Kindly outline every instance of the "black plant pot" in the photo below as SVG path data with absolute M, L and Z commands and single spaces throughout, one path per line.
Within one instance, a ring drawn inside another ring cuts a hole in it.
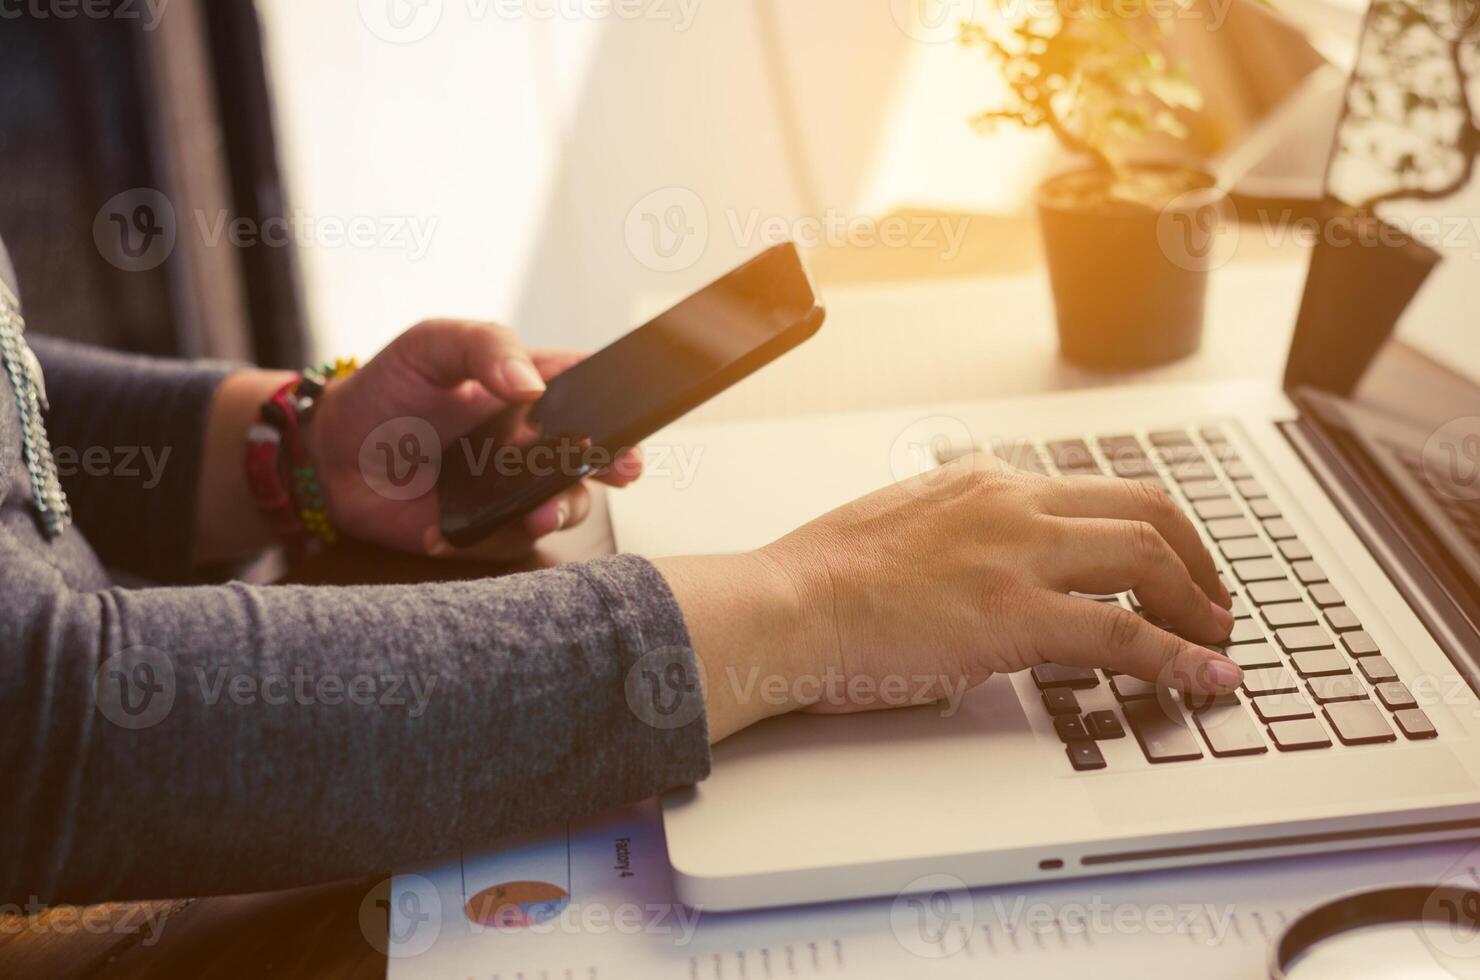
M 1207 175 L 1171 168 L 1146 168 L 1140 172 L 1154 183 L 1165 181 L 1168 190 L 1161 206 L 1104 197 L 1105 178 L 1097 171 L 1076 171 L 1052 178 L 1039 187 L 1037 206 L 1055 304 L 1062 355 L 1076 364 L 1096 370 L 1122 370 L 1166 363 L 1191 355 L 1201 344 L 1208 271 L 1220 259 L 1216 251 L 1219 222 L 1226 220 L 1227 198 Z

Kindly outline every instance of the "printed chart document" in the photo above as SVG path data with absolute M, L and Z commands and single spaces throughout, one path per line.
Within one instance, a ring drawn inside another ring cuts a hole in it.
M 389 977 L 394 980 L 425 977 L 503 980 L 758 980 L 795 977 L 904 978 L 1013 978 L 1192 976 L 1209 979 L 1265 977 L 1268 946 L 1291 917 L 1338 894 L 1399 882 L 1477 883 L 1480 843 L 1435 845 L 1391 851 L 1337 853 L 1306 858 L 968 890 L 944 873 L 935 890 L 913 895 L 742 913 L 709 913 L 685 907 L 674 899 L 658 808 L 652 801 L 596 819 L 561 826 L 395 877 L 390 898 Z M 1480 967 L 1480 951 L 1420 943 L 1415 948 L 1434 951 L 1436 975 L 1473 976 Z M 1468 952 L 1474 955 L 1461 965 L 1445 961 Z

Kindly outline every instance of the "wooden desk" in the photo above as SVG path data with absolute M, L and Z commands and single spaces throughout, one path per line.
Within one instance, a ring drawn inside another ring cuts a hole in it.
M 1056 357 L 1047 294 L 1034 278 L 965 276 L 933 281 L 860 284 L 852 275 L 837 274 L 833 288 L 822 282 L 832 308 L 829 326 L 815 343 L 704 407 L 700 418 L 726 419 L 884 406 L 1143 381 L 1175 381 L 1246 376 L 1279 377 L 1304 265 L 1298 252 L 1272 264 L 1270 255 L 1232 267 L 1215 280 L 1205 349 L 1187 361 L 1138 374 L 1100 375 L 1073 368 Z M 87 911 L 94 929 L 80 928 L 76 910 L 61 909 L 33 918 L 0 918 L 0 975 L 119 978 L 182 974 L 203 978 L 245 975 L 384 977 L 387 877 L 377 877 L 270 894 L 93 907 Z M 526 562 L 502 568 L 395 557 L 351 544 L 296 571 L 293 581 L 332 584 L 466 578 L 534 569 L 609 554 L 614 547 L 603 493 L 596 493 L 591 517 L 582 527 L 554 537 Z M 1406 387 L 1436 367 L 1415 356 L 1401 358 L 1399 383 Z M 162 922 L 155 937 L 137 927 L 146 914 Z

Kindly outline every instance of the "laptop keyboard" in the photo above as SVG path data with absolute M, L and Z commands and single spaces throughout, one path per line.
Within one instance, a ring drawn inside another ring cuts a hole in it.
M 1074 770 L 1106 769 L 1099 741 L 1133 737 L 1148 762 L 1156 764 L 1301 751 L 1434 738 L 1438 732 L 1370 635 L 1220 427 L 1094 438 L 997 444 L 991 451 L 1009 464 L 1045 475 L 1112 475 L 1157 484 L 1176 498 L 1203 532 L 1233 598 L 1234 629 L 1222 650 L 1246 671 L 1240 691 L 1200 701 L 1113 671 L 1045 664 L 1032 668 L 1032 679 Z M 1130 593 L 1081 598 L 1125 606 L 1154 621 Z

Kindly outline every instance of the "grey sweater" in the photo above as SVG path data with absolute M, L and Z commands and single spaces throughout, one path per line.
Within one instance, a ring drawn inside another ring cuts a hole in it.
M 665 582 L 649 563 L 629 555 L 503 579 L 456 584 L 337 588 L 190 585 L 191 530 L 206 411 L 223 370 L 107 354 L 32 335 L 52 404 L 45 419 L 77 523 L 54 542 L 41 532 L 21 454 L 17 410 L 9 382 L 0 377 L 0 797 L 0 904 L 178 897 L 259 890 L 372 873 L 698 781 L 709 772 L 707 729 L 694 687 L 663 691 L 666 680 L 697 676 L 683 619 Z M 113 586 L 105 566 L 167 584 L 135 590 Z

